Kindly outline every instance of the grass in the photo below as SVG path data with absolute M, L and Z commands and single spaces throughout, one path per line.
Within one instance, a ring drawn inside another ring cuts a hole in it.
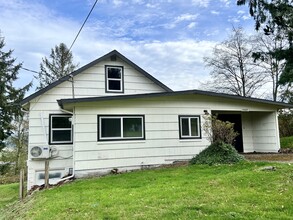
M 17 200 L 18 199 L 19 185 L 18 183 L 14 183 L 12 184 L 0 185 L 0 210 L 5 208 L 6 206 L 7 205 Z
M 292 148 L 293 150 L 293 136 L 289 136 L 291 137 L 282 137 L 281 140 L 280 138 L 281 148 Z
M 217 166 L 199 165 L 177 167 L 138 171 L 119 175 L 112 175 L 100 178 L 78 180 L 60 187 L 35 193 L 22 203 L 15 204 L 4 210 L 3 219 L 292 219 L 293 213 L 293 165 L 276 163 L 244 162 L 236 165 L 221 165 Z M 260 171 L 263 166 L 277 166 L 276 171 Z

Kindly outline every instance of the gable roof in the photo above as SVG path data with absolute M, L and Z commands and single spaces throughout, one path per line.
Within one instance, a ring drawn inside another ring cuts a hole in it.
M 23 99 L 19 104 L 23 105 L 27 103 L 33 99 L 39 96 L 58 85 L 81 73 L 82 72 L 87 69 L 106 59 L 115 57 L 116 56 L 132 67 L 139 72 L 149 79 L 157 85 L 164 89 L 165 91 L 169 92 L 173 91 L 171 89 L 152 76 L 123 55 L 116 50 L 113 50 L 107 54 L 95 60 L 73 72 L 63 77 L 44 88 L 38 91 Z
M 280 102 L 276 102 L 269 100 L 255 98 L 251 98 L 235 95 L 231 95 L 229 94 L 212 92 L 199 90 L 186 90 L 184 91 L 176 91 L 155 93 L 139 94 L 129 95 L 109 96 L 95 97 L 83 98 L 67 99 L 63 99 L 57 100 L 58 104 L 62 109 L 65 104 L 70 104 L 86 102 L 93 102 L 100 101 L 115 100 L 132 99 L 143 98 L 164 97 L 168 96 L 185 95 L 202 95 L 222 98 L 226 98 L 230 99 L 247 101 L 265 104 L 268 104 L 273 105 L 280 109 L 285 108 L 293 108 L 293 105 L 291 104 Z

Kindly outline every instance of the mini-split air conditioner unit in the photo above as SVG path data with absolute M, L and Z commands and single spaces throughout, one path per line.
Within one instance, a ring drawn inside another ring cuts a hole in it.
M 30 149 L 30 155 L 32 159 L 45 159 L 50 157 L 50 147 L 48 146 L 35 146 Z

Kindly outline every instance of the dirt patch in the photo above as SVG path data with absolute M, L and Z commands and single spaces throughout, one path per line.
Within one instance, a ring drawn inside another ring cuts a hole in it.
M 293 153 L 250 153 L 246 154 L 242 154 L 247 160 L 254 161 L 267 161 L 284 162 L 293 162 Z

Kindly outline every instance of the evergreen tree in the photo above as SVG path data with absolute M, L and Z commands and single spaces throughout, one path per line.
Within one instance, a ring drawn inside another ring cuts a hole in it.
M 11 57 L 13 51 L 9 50 L 8 52 L 2 51 L 5 45 L 4 38 L 0 36 L 0 152 L 5 146 L 5 141 L 12 133 L 11 129 L 12 129 L 11 123 L 15 116 L 21 115 L 21 111 L 19 105 L 16 103 L 20 102 L 31 85 L 31 83 L 20 89 L 14 87 L 13 83 L 17 78 L 18 72 L 22 64 L 15 64 L 16 59 Z
M 37 77 L 36 78 L 39 82 L 39 87 L 38 85 L 37 90 L 45 87 L 66 75 L 67 75 L 74 71 L 78 66 L 78 65 L 73 63 L 73 56 L 72 54 L 64 43 L 60 43 L 59 45 L 56 45 L 54 49 L 51 49 L 51 53 L 49 58 L 46 57 L 42 58 L 42 61 L 40 65 L 40 71 Z
M 279 60 L 286 59 L 286 64 L 284 70 L 280 78 L 280 83 L 284 85 L 288 83 L 290 87 L 293 82 L 293 0 L 237 0 L 237 5 L 243 5 L 248 3 L 251 16 L 253 16 L 255 22 L 255 26 L 256 30 L 263 29 L 264 34 L 268 35 L 281 33 L 285 35 L 287 39 L 289 47 L 274 51 L 275 55 L 274 56 L 279 58 Z

